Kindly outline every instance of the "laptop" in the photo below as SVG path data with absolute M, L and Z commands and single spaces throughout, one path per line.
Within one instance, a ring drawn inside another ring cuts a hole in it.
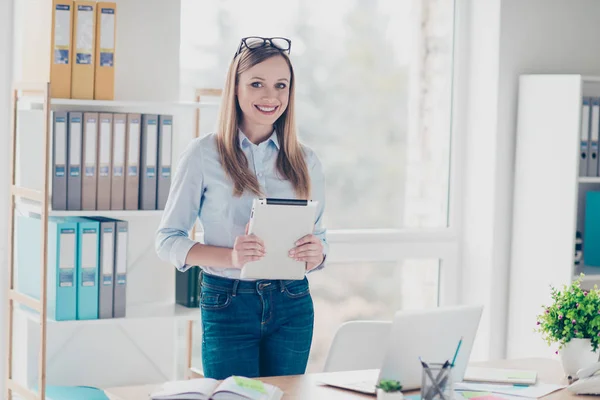
M 421 388 L 422 367 L 419 357 L 426 363 L 443 363 L 448 360 L 452 362 L 460 341 L 461 343 L 453 369 L 453 380 L 460 383 L 464 377 L 483 310 L 483 306 L 456 306 L 417 311 L 400 311 L 395 314 L 385 356 L 380 370 L 374 370 L 332 373 L 326 374 L 320 379 L 322 384 L 369 394 L 376 394 L 376 384 L 382 379 L 392 379 L 400 381 L 404 390 L 412 390 Z

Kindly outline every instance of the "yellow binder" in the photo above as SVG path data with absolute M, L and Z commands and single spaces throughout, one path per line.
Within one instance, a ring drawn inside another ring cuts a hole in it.
M 51 97 L 56 98 L 71 98 L 71 54 L 72 48 L 71 43 L 73 28 L 73 0 L 53 0 L 52 5 L 51 49 L 50 76 L 50 83 Z
M 91 1 L 76 1 L 74 3 L 74 21 L 73 38 L 72 73 L 71 96 L 74 99 L 94 99 L 95 40 L 96 25 L 96 3 Z
M 94 98 L 100 100 L 114 100 L 115 49 L 116 23 L 116 3 L 112 2 L 97 2 L 97 9 L 96 51 L 95 80 L 95 87 Z

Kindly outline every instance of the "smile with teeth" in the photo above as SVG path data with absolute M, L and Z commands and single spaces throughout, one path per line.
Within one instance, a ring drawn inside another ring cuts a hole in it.
M 279 106 L 265 106 L 255 105 L 255 106 L 261 113 L 265 114 L 270 115 L 274 114 L 278 107 Z

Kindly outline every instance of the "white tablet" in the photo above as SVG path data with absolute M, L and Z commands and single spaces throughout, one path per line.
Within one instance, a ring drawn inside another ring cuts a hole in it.
M 305 277 L 305 262 L 295 260 L 288 255 L 289 250 L 295 247 L 295 242 L 306 235 L 313 233 L 316 219 L 316 213 L 317 201 L 305 200 L 265 198 L 267 199 L 254 199 L 248 233 L 257 235 L 265 244 L 266 255 L 260 260 L 246 263 L 241 271 L 241 279 L 272 279 L 299 280 Z

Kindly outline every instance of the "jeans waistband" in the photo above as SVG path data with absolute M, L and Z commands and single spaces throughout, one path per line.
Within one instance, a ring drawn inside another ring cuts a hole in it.
M 255 294 L 269 290 L 279 290 L 284 291 L 285 287 L 293 283 L 304 282 L 308 281 L 306 277 L 302 280 L 261 280 L 249 281 L 216 276 L 202 271 L 200 275 L 200 283 L 202 287 L 230 292 L 234 296 L 241 293 L 250 294 Z

